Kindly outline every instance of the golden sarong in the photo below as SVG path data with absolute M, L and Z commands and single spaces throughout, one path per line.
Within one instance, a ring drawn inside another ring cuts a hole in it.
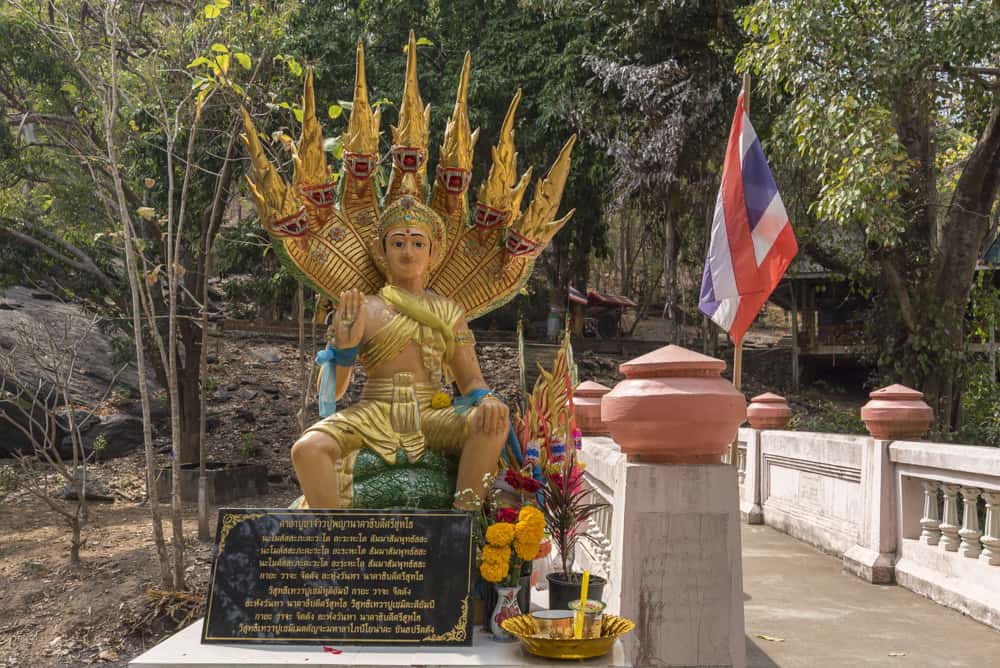
M 453 406 L 437 409 L 431 407 L 431 398 L 441 387 L 428 384 L 414 384 L 420 415 L 420 432 L 422 438 L 415 439 L 410 435 L 400 434 L 393 430 L 389 417 L 393 384 L 391 380 L 373 379 L 366 383 L 361 401 L 335 413 L 309 427 L 306 431 L 320 431 L 334 437 L 340 449 L 337 469 L 340 498 L 349 506 L 352 495 L 354 461 L 362 447 L 367 447 L 389 462 L 394 462 L 397 450 L 402 449 L 410 461 L 418 461 L 426 446 L 445 455 L 458 456 L 467 437 L 468 431 L 466 416 L 456 413 Z
M 389 379 L 368 379 L 359 403 L 338 411 L 309 427 L 305 431 L 320 431 L 334 437 L 340 449 L 337 468 L 340 497 L 348 506 L 352 497 L 354 461 L 361 448 L 366 446 L 388 462 L 394 462 L 397 450 L 402 449 L 411 462 L 420 459 L 426 446 L 445 455 L 458 456 L 468 435 L 467 416 L 457 414 L 452 406 L 438 409 L 431 408 L 431 399 L 441 388 L 440 384 L 414 384 L 420 416 L 420 434 L 401 434 L 395 431 L 389 421 L 393 384 Z M 393 318 L 362 346 L 359 357 L 366 368 L 371 369 L 394 358 L 412 341 L 421 347 L 422 361 L 431 378 L 440 381 L 446 345 L 439 331 L 398 312 Z M 463 315 L 461 307 L 447 298 L 428 294 L 420 299 L 421 305 L 431 311 L 452 329 Z

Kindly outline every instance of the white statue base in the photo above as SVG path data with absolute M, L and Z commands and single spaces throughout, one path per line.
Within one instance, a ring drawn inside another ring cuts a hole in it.
M 473 645 L 465 647 L 447 647 L 330 645 L 342 653 L 333 654 L 316 645 L 200 644 L 202 621 L 198 620 L 130 662 L 129 668 L 217 668 L 232 666 L 243 668 L 286 668 L 334 665 L 361 667 L 398 666 L 504 668 L 518 666 L 553 666 L 553 661 L 531 655 L 522 649 L 519 642 L 501 643 L 493 641 L 491 636 L 480 629 L 474 630 Z M 587 661 L 587 665 L 596 668 L 629 668 L 620 639 L 607 656 Z

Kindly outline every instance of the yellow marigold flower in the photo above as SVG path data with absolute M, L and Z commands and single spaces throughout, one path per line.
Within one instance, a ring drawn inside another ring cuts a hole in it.
M 496 546 L 508 546 L 514 538 L 515 533 L 515 529 L 514 525 L 507 523 L 497 523 L 488 527 L 486 533 L 486 539 L 489 544 Z
M 542 533 L 545 529 L 545 520 L 540 513 L 537 515 L 529 515 L 524 519 L 517 523 L 514 529 L 515 536 L 519 536 L 526 531 L 533 533 Z
M 510 547 L 504 546 L 494 546 L 489 544 L 483 547 L 482 555 L 484 563 L 488 563 L 496 565 L 503 564 L 509 564 L 511 551 Z
M 531 505 L 524 505 L 520 510 L 518 517 L 518 523 L 526 522 L 534 524 L 544 525 L 544 517 L 540 510 L 536 507 Z
M 452 405 L 452 398 L 447 392 L 439 391 L 432 396 L 431 403 L 431 408 L 436 409 L 442 409 Z
M 515 530 L 515 541 L 525 544 L 536 543 L 536 551 L 543 537 L 543 529 L 524 524 L 519 524 Z
M 485 580 L 495 583 L 501 581 L 508 576 L 509 566 L 506 562 L 498 565 L 492 564 L 484 561 L 480 566 L 480 573 Z
M 538 553 L 539 550 L 540 540 L 531 540 L 527 541 L 515 540 L 514 545 L 515 552 L 519 558 L 525 561 L 532 561 Z

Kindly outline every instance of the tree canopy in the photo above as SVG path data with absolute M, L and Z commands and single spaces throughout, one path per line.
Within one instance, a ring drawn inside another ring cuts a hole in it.
M 740 14 L 749 39 L 740 56 L 740 66 L 755 73 L 767 94 L 784 104 L 771 141 L 785 145 L 784 155 L 801 161 L 819 180 L 809 212 L 814 225 L 838 225 L 852 230 L 863 244 L 825 250 L 878 297 L 871 337 L 878 342 L 880 368 L 885 375 L 925 390 L 946 425 L 953 424 L 961 381 L 958 362 L 964 348 L 964 319 L 978 259 L 996 230 L 996 202 L 1000 179 L 1000 70 L 991 65 L 1000 49 L 1000 11 L 993 2 L 878 2 L 827 0 L 817 2 L 760 0 Z

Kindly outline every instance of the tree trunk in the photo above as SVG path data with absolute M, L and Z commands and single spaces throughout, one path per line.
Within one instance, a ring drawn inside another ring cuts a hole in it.
M 913 350 L 914 346 L 909 346 L 911 360 L 906 360 L 906 366 L 919 370 L 918 385 L 935 411 L 939 424 L 946 429 L 956 428 L 960 364 L 965 338 L 965 314 L 972 287 L 976 265 L 991 231 L 991 212 L 1000 187 L 1000 105 L 992 113 L 958 180 L 947 214 L 939 251 L 927 280 L 921 284 L 921 307 L 916 309 L 920 349 L 930 342 L 931 350 Z
M 70 561 L 73 566 L 79 566 L 81 562 L 80 557 L 80 550 L 82 545 L 81 532 L 81 520 L 78 513 L 71 521 L 72 534 L 71 538 Z
M 664 313 L 669 320 L 667 332 L 667 338 L 672 343 L 678 343 L 679 324 L 678 319 L 678 311 L 676 307 L 677 293 L 678 256 L 679 246 L 677 242 L 676 227 L 671 199 L 671 193 L 668 188 L 664 202 L 664 250 L 663 255 L 665 286 L 665 296 Z
M 119 163 L 117 149 L 113 137 L 113 125 L 118 111 L 117 62 L 116 31 L 112 24 L 115 17 L 112 12 L 107 12 L 105 29 L 109 37 L 110 69 L 110 85 L 106 93 L 104 123 L 107 156 L 123 235 L 126 258 L 126 265 L 131 301 L 131 313 L 134 336 L 137 368 L 143 419 L 143 431 L 146 468 L 147 496 L 149 502 L 158 557 L 162 586 L 169 586 L 171 582 L 170 563 L 164 538 L 161 515 L 159 510 L 156 480 L 156 467 L 153 447 L 152 426 L 143 336 L 140 290 L 141 280 L 138 270 L 138 261 L 133 245 L 132 224 L 124 185 L 117 167 Z
M 201 375 L 201 342 L 198 330 L 192 320 L 185 318 L 179 324 L 179 335 L 185 353 L 182 360 L 178 360 L 178 391 L 180 406 L 180 419 L 181 435 L 180 462 L 185 465 L 199 462 L 201 409 L 200 385 Z

